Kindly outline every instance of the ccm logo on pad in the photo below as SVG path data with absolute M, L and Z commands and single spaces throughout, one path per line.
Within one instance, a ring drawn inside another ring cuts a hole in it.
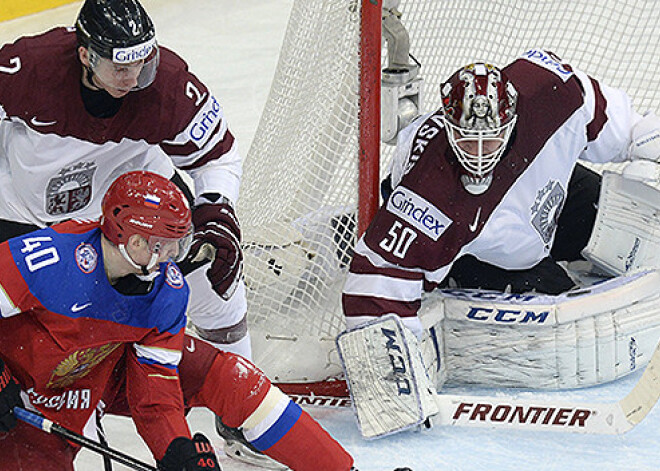
M 410 224 L 435 241 L 437 241 L 440 236 L 449 226 L 453 221 L 433 205 L 416 193 L 405 187 L 400 186 L 395 189 L 387 203 L 387 210 Z

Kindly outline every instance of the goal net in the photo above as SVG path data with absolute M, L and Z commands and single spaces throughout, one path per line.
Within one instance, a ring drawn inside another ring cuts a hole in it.
M 393 148 L 384 144 L 370 150 L 360 149 L 359 131 L 378 122 L 378 114 L 361 107 L 360 66 L 371 54 L 361 50 L 363 35 L 374 33 L 361 25 L 363 11 L 376 5 L 380 10 L 381 0 L 295 0 L 270 94 L 246 161 L 238 210 L 242 226 L 250 323 L 255 362 L 276 382 L 316 382 L 342 375 L 334 340 L 344 326 L 341 310 L 341 290 L 357 235 L 361 205 L 370 204 L 358 198 L 358 188 L 378 183 L 378 172 L 369 177 L 373 182 L 358 179 L 358 160 L 380 159 L 382 177 Z M 434 111 L 439 105 L 439 84 L 459 67 L 480 60 L 503 66 L 530 48 L 543 47 L 607 84 L 627 90 L 637 110 L 660 112 L 660 10 L 656 2 L 645 0 L 401 0 L 397 8 L 410 39 L 410 62 L 420 62 L 425 92 L 420 112 Z M 386 41 L 376 61 L 376 68 L 387 66 Z M 380 40 L 379 24 L 375 36 Z

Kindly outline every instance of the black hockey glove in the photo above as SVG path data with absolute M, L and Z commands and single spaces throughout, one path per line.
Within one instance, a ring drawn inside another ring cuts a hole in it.
M 202 204 L 193 210 L 192 219 L 195 232 L 192 245 L 186 259 L 179 264 L 182 270 L 186 274 L 211 260 L 211 264 L 206 274 L 211 283 L 214 290 L 225 300 L 232 296 L 238 285 L 242 271 L 242 254 L 240 246 L 240 230 L 234 210 L 227 202 L 212 204 Z
M 17 382 L 4 362 L 0 358 L 0 432 L 7 432 L 13 428 L 16 424 L 16 418 L 13 413 L 13 408 L 17 406 L 24 407 L 24 404 L 20 396 L 20 388 Z
M 214 470 L 221 471 L 221 469 L 213 448 L 208 439 L 202 433 L 196 433 L 192 440 L 185 437 L 179 437 L 173 440 L 168 447 L 164 456 L 158 463 L 158 469 L 162 471 L 203 471 Z

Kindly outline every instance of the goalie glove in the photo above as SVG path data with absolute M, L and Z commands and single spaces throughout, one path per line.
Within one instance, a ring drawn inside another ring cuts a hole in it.
M 16 418 L 12 412 L 15 406 L 24 407 L 24 404 L 20 396 L 20 388 L 17 382 L 4 362 L 0 358 L 0 432 L 7 432 L 13 428 L 16 424 Z
M 216 470 L 220 471 L 221 469 L 213 448 L 208 439 L 202 433 L 196 433 L 192 440 L 186 437 L 179 437 L 173 440 L 168 447 L 164 456 L 158 463 L 158 469 L 161 471 L 201 471 Z
M 629 150 L 629 160 L 648 160 L 657 162 L 660 161 L 660 119 L 654 113 L 650 112 L 642 117 L 631 129 L 631 142 Z
M 206 274 L 215 292 L 226 300 L 232 296 L 238 286 L 242 271 L 242 253 L 240 245 L 240 230 L 234 210 L 226 198 L 221 197 L 218 203 L 200 205 L 193 210 L 192 219 L 195 230 L 191 247 L 186 258 L 180 265 L 182 271 L 187 274 L 211 260 L 211 264 Z

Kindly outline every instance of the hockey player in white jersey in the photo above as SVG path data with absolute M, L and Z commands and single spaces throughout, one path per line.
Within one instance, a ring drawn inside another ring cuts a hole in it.
M 75 28 L 56 28 L 38 36 L 22 38 L 0 49 L 0 160 L 0 233 L 3 240 L 28 228 L 39 227 L 73 217 L 94 218 L 99 215 L 101 198 L 108 186 L 119 174 L 132 169 L 150 170 L 175 179 L 174 167 L 187 171 L 194 183 L 196 245 L 190 259 L 199 253 L 202 243 L 213 245 L 215 256 L 209 269 L 196 270 L 189 277 L 194 293 L 190 312 L 201 336 L 221 347 L 249 357 L 250 351 L 245 321 L 246 305 L 240 274 L 241 269 L 240 232 L 233 208 L 238 195 L 241 172 L 241 159 L 217 98 L 189 71 L 184 61 L 170 50 L 157 44 L 153 24 L 143 7 L 135 0 L 88 0 L 82 5 Z
M 660 159 L 660 121 L 652 112 L 642 116 L 633 109 L 627 93 L 610 87 L 563 62 L 550 52 L 534 48 L 503 69 L 484 63 L 474 63 L 457 70 L 441 87 L 442 106 L 436 111 L 417 118 L 399 134 L 389 179 L 385 184 L 385 201 L 356 247 L 343 293 L 343 307 L 349 332 L 340 336 L 340 348 L 362 429 L 373 436 L 388 433 L 400 423 L 388 428 L 369 418 L 370 411 L 379 410 L 385 414 L 360 388 L 372 388 L 364 378 L 380 377 L 365 373 L 364 364 L 379 365 L 378 359 L 387 359 L 395 337 L 383 337 L 386 316 L 393 314 L 413 345 L 424 334 L 419 315 L 423 290 L 446 286 L 514 293 L 564 293 L 576 285 L 558 261 L 577 261 L 588 242 L 596 219 L 601 177 L 578 162 L 601 163 Z M 383 356 L 364 362 L 369 349 L 359 347 L 360 339 L 367 339 L 372 325 L 374 333 L 369 345 L 383 341 Z M 426 375 L 423 367 L 414 367 L 417 355 L 411 350 L 412 380 L 420 380 L 419 391 L 431 388 L 422 380 Z M 424 405 L 423 393 L 420 420 L 434 413 L 433 400 Z M 500 375 L 506 376 L 506 368 L 499 368 Z M 473 357 L 476 369 L 480 362 Z
M 70 218 L 95 218 L 99 216 L 101 198 L 116 177 L 129 170 L 149 170 L 171 179 L 186 191 L 184 181 L 174 168 L 187 173 L 194 183 L 194 194 L 188 193 L 193 204 L 194 241 L 188 259 L 181 264 L 191 289 L 189 315 L 200 337 L 217 347 L 250 358 L 251 350 L 246 318 L 247 306 L 241 272 L 240 228 L 234 211 L 242 170 L 242 160 L 218 99 L 188 68 L 187 64 L 174 52 L 156 42 L 154 25 L 138 0 L 85 0 L 74 27 L 54 29 L 33 37 L 24 37 L 0 48 L 0 241 Z
M 503 69 L 484 63 L 469 64 L 452 75 L 441 87 L 443 106 L 435 112 L 419 117 L 399 135 L 392 168 L 389 196 L 356 248 L 343 295 L 344 310 L 349 327 L 392 312 L 400 316 L 410 329 L 419 334 L 421 327 L 417 318 L 423 286 L 443 285 L 452 279 L 452 286 L 518 292 L 561 293 L 575 285 L 558 262 L 576 260 L 587 243 L 596 215 L 600 177 L 577 162 L 621 162 L 629 158 L 660 159 L 660 138 L 639 141 L 634 156 L 628 152 L 638 128 L 660 130 L 660 120 L 653 114 L 642 116 L 635 112 L 626 93 L 605 85 L 564 63 L 548 51 L 532 50 Z

